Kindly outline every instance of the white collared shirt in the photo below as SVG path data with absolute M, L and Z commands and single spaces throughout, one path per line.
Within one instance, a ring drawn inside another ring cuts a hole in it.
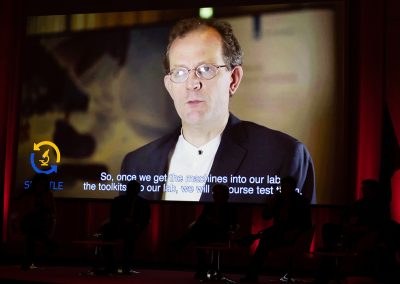
M 175 148 L 169 163 L 168 178 L 164 190 L 162 200 L 168 200 L 191 201 L 199 201 L 203 190 L 205 190 L 205 185 L 213 163 L 215 155 L 221 141 L 221 134 L 217 136 L 203 146 L 199 147 L 194 146 L 187 141 L 182 134 L 179 137 Z M 181 177 L 183 181 L 179 182 L 177 177 Z

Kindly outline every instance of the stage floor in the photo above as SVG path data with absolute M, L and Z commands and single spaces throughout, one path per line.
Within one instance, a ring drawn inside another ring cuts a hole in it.
M 98 284 L 109 283 L 123 283 L 158 284 L 197 284 L 201 282 L 193 278 L 194 272 L 190 271 L 166 270 L 142 269 L 138 269 L 139 274 L 131 275 L 100 276 L 98 275 L 87 275 L 88 267 L 74 267 L 48 266 L 26 271 L 22 271 L 19 266 L 4 265 L 0 267 L 0 283 L 87 283 L 94 283 Z M 279 283 L 279 276 L 273 276 L 261 275 L 259 283 Z M 238 281 L 242 275 L 230 274 L 225 275 L 234 281 Z M 301 283 L 312 283 L 311 279 L 303 278 L 296 278 Z M 207 283 L 215 283 L 215 281 L 210 281 Z

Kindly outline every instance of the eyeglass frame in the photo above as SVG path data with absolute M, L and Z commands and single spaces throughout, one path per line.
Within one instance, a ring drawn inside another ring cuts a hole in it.
M 193 68 L 189 68 L 182 66 L 177 67 L 170 70 L 166 75 L 168 75 L 171 82 L 178 84 L 183 83 L 187 81 L 189 77 L 190 71 L 194 70 L 195 72 L 196 77 L 202 80 L 210 80 L 214 78 L 215 78 L 218 73 L 220 68 L 224 67 L 226 68 L 230 68 L 230 66 L 228 65 L 219 65 L 208 63 L 203 63 Z M 200 76 L 197 72 L 198 68 L 204 65 L 209 65 L 213 66 L 217 68 L 217 71 L 213 77 L 208 79 L 200 77 Z M 181 82 L 176 82 L 172 80 L 171 75 L 174 70 L 178 68 L 182 68 L 186 70 L 187 70 L 187 76 L 185 80 Z

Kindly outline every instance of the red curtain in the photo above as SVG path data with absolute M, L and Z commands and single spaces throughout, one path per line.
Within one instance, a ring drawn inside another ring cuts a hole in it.
M 9 203 L 9 199 L 12 182 L 16 144 L 16 118 L 19 89 L 18 85 L 21 41 L 23 33 L 23 23 L 22 10 L 20 6 L 20 1 L 5 0 L 0 2 L 0 113 L 1 117 L 0 144 L 0 165 L 2 190 L 2 239 L 6 240 Z
M 389 0 L 387 5 L 386 54 L 386 63 L 385 67 L 386 77 L 386 91 L 385 95 L 386 102 L 397 143 L 397 149 L 399 152 L 400 146 L 400 57 L 399 53 L 400 49 L 400 5 L 399 1 L 393 0 Z M 396 221 L 400 223 L 400 161 L 397 161 L 397 167 L 392 176 L 391 187 L 392 185 L 392 216 Z
M 359 1 L 359 26 L 358 30 L 359 40 L 358 47 L 359 51 L 358 80 L 359 97 L 358 130 L 358 148 L 357 170 L 356 199 L 361 197 L 360 187 L 362 179 L 379 179 L 380 167 L 380 158 L 383 106 L 383 55 L 384 47 L 383 43 L 384 13 L 384 2 L 376 1 Z
M 383 110 L 385 105 L 389 113 L 390 118 L 397 140 L 397 146 L 400 146 L 400 58 L 399 54 L 400 46 L 399 36 L 400 32 L 400 3 L 394 0 L 380 1 L 368 0 L 370 1 L 359 1 L 357 5 L 359 9 L 358 30 L 359 34 L 358 47 L 359 51 L 358 66 L 358 81 L 359 97 L 358 104 L 359 110 L 358 114 L 357 171 L 357 180 L 356 199 L 360 198 L 360 185 L 362 180 L 368 178 L 379 179 L 382 167 L 381 150 L 382 140 L 387 138 L 382 136 Z M 392 213 L 394 219 L 400 222 L 400 184 L 399 180 L 400 172 L 398 160 L 395 169 L 388 175 L 392 176 L 392 181 L 382 181 L 386 184 L 391 184 L 392 196 Z

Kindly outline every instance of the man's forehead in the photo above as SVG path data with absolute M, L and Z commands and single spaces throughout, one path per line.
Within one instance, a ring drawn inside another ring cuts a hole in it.
M 186 42 L 189 40 L 194 40 L 205 41 L 203 40 L 212 41 L 210 40 L 217 42 L 221 44 L 222 42 L 222 38 L 218 31 L 215 29 L 211 27 L 200 27 L 196 29 L 188 32 L 182 36 L 177 37 L 172 43 L 171 48 L 175 45 L 180 42 Z
M 219 33 L 214 28 L 208 27 L 200 28 L 189 32 L 182 37 L 176 38 L 172 44 L 169 52 L 170 60 L 178 59 L 182 59 L 186 56 L 195 61 L 198 60 L 199 62 L 206 61 L 211 59 L 215 60 L 220 58 L 223 59 L 222 54 L 222 39 Z M 194 55 L 197 58 L 193 58 Z M 176 64 L 180 64 L 179 62 Z

